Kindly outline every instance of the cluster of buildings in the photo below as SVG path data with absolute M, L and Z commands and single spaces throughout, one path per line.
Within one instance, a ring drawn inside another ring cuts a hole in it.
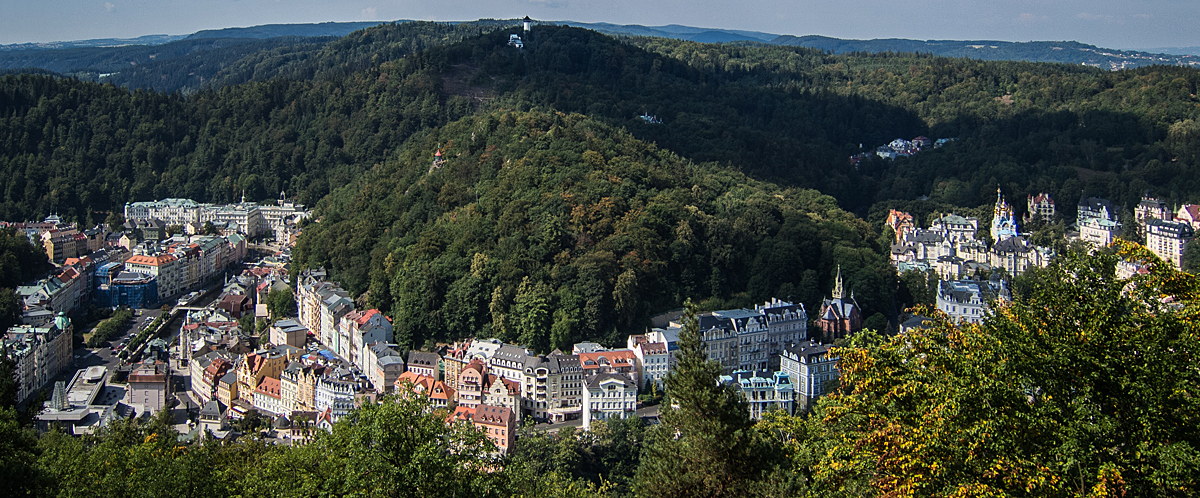
M 21 402 L 27 399 L 69 367 L 73 360 L 73 328 L 70 320 L 61 313 L 51 321 L 35 325 L 21 324 L 10 328 L 2 337 L 4 350 L 14 362 L 14 376 L 17 383 L 17 401 Z
M 1031 267 L 1045 267 L 1054 256 L 1053 249 L 1034 245 L 1020 233 L 1013 210 L 998 190 L 990 233 L 993 243 L 990 248 L 986 241 L 978 239 L 979 219 L 972 217 L 965 217 L 953 214 L 939 216 L 925 229 L 916 228 L 912 214 L 891 210 L 885 222 L 895 232 L 895 243 L 891 246 L 890 259 L 900 272 L 912 271 L 935 272 L 941 280 L 951 281 L 978 274 L 989 274 L 995 269 L 1003 269 L 1013 275 L 1019 274 Z
M 127 375 L 125 384 L 109 384 L 109 370 L 103 366 L 94 366 L 77 370 L 70 382 L 56 381 L 50 398 L 36 417 L 38 428 L 44 431 L 53 427 L 73 435 L 91 434 L 117 419 L 151 415 L 168 407 L 171 389 L 171 377 L 168 364 L 153 358 L 149 358 L 132 366 Z
M 181 330 L 180 342 L 191 379 L 192 395 L 202 407 L 203 428 L 222 438 L 228 431 L 228 420 L 244 417 L 251 409 L 269 417 L 289 431 L 296 444 L 311 437 L 312 430 L 331 426 L 366 400 L 374 400 L 377 394 L 390 391 L 396 378 L 403 374 L 405 364 L 392 342 L 392 323 L 377 310 L 358 311 L 338 286 L 324 281 L 323 271 L 304 272 L 297 298 L 301 317 L 277 319 L 267 327 L 265 341 L 254 331 L 241 331 L 237 318 L 252 313 L 258 321 L 268 319 L 266 300 L 270 291 L 288 289 L 286 273 L 280 268 L 262 267 L 247 270 L 227 283 L 221 295 L 206 309 L 190 311 Z M 324 299 L 330 295 L 343 299 Z
M 1032 267 L 1045 267 L 1055 256 L 1052 249 L 1034 245 L 1020 233 L 1013 209 L 998 189 L 990 231 L 991 246 L 977 237 L 980 222 L 977 218 L 942 214 L 925 229 L 916 228 L 912 215 L 891 209 L 885 223 L 894 230 L 895 238 L 889 257 L 900 273 L 909 271 L 932 272 L 938 276 L 936 306 L 953 318 L 963 321 L 976 322 L 981 321 L 990 302 L 998 298 L 1009 298 L 1007 285 L 998 279 L 982 280 L 973 277 L 993 274 L 993 270 L 1002 269 L 1012 275 L 1020 274 Z M 1047 194 L 1028 197 L 1029 212 L 1048 219 L 1054 216 L 1054 203 Z
M 1143 197 L 1134 210 L 1135 221 L 1142 227 L 1145 240 L 1145 246 L 1162 259 L 1174 263 L 1176 267 L 1182 267 L 1182 255 L 1187 244 L 1195 238 L 1196 229 L 1200 229 L 1200 205 L 1186 204 L 1175 210 L 1169 209 L 1164 201 L 1147 195 Z
M 206 224 L 210 223 L 222 233 L 239 233 L 251 238 L 273 234 L 278 242 L 290 239 L 298 221 L 311 217 L 311 211 L 305 210 L 303 205 L 289 201 L 282 191 L 275 205 L 263 205 L 246 201 L 244 195 L 239 203 L 221 205 L 197 202 L 190 199 L 171 198 L 155 201 L 126 203 L 123 214 L 128 222 L 151 233 L 142 235 L 150 238 L 164 226 L 175 225 L 182 226 L 189 234 L 204 233 Z
M 909 157 L 923 150 L 940 147 L 949 142 L 956 140 L 955 138 L 945 138 L 934 140 L 924 136 L 919 136 L 909 140 L 898 138 L 886 144 L 876 147 L 874 154 L 885 159 L 895 159 L 899 157 Z M 856 165 L 863 160 L 871 156 L 871 153 L 860 153 L 850 157 L 850 164 Z

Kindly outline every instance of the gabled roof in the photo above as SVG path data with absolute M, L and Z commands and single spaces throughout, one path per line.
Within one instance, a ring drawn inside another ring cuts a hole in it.
M 512 410 L 507 407 L 500 407 L 481 404 L 476 406 L 472 419 L 473 423 L 492 426 L 502 426 L 507 427 L 512 421 Z

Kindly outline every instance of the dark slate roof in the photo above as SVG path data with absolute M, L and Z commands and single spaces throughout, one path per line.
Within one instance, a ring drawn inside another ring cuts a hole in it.
M 617 374 L 597 374 L 587 379 L 586 382 L 587 387 L 591 388 L 600 386 L 601 382 L 611 379 L 619 380 L 624 384 L 626 388 L 636 388 L 633 382 L 628 376 Z
M 413 350 L 409 352 L 407 364 L 411 366 L 436 367 L 440 361 L 440 357 L 434 353 L 418 351 Z
M 1033 250 L 1033 248 L 1023 236 L 1015 236 L 997 242 L 994 248 L 995 252 L 1000 253 L 1027 253 Z

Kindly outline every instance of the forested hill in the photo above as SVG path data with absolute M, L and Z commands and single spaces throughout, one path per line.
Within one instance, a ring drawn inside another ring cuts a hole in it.
M 427 171 L 438 143 L 426 143 L 450 122 L 531 110 L 536 116 L 578 113 L 609 135 L 647 144 L 704 169 L 671 189 L 689 189 L 707 175 L 727 175 L 760 191 L 816 189 L 859 216 L 926 194 L 950 206 L 973 207 L 992 202 L 997 183 L 1013 198 L 1041 191 L 1053 192 L 1066 212 L 1080 191 L 1124 201 L 1150 186 L 1186 201 L 1200 195 L 1196 178 L 1200 71 L 1166 66 L 1112 72 L 1076 66 L 952 59 L 921 55 L 835 55 L 800 47 L 715 45 L 657 38 L 617 39 L 578 28 L 540 26 L 526 36 L 523 50 L 506 44 L 519 27 L 474 35 L 483 27 L 414 23 L 370 28 L 300 55 L 281 48 L 230 74 L 249 81 L 186 95 L 133 91 L 69 79 L 30 75 L 0 77 L 0 218 L 30 219 L 52 211 L 85 223 L 98 222 L 127 202 L 179 196 L 220 203 L 238 198 L 273 199 L 280 191 L 311 205 L 333 192 L 344 202 L 363 177 L 379 183 L 395 182 L 371 173 L 412 154 L 397 172 Z M 524 276 L 532 277 L 526 289 L 569 309 L 604 308 L 602 301 L 582 304 L 571 277 L 536 275 L 529 268 L 561 263 L 531 248 L 531 234 L 542 220 L 504 225 L 497 211 L 487 214 L 506 236 L 458 251 L 451 262 L 414 259 L 420 278 L 398 272 L 414 242 L 382 235 L 388 229 L 421 235 L 419 220 L 436 220 L 481 191 L 476 178 L 466 176 L 422 195 L 438 199 L 395 208 L 368 205 L 367 200 L 387 201 L 393 193 L 378 191 L 344 213 L 381 213 L 369 220 L 347 215 L 319 241 L 301 251 L 307 264 L 328 264 L 355 293 L 371 289 L 372 301 L 423 328 L 405 331 L 411 341 L 455 337 L 465 326 L 448 322 L 450 278 L 474 253 L 510 255 L 524 267 L 488 284 L 488 304 L 499 286 L 497 317 L 515 304 Z M 666 271 L 683 272 L 688 258 L 676 254 L 645 256 L 649 270 L 624 261 L 631 251 L 645 251 L 625 238 L 610 242 L 612 256 L 592 295 L 613 297 L 618 277 L 635 267 L 634 277 L 656 291 L 642 296 L 647 307 L 660 307 L 688 295 L 739 302 L 790 294 L 811 305 L 832 276 L 834 260 L 850 259 L 860 301 L 870 313 L 893 313 L 891 280 L 881 277 L 882 242 L 841 221 L 833 224 L 828 237 L 873 255 L 805 258 L 793 274 L 764 245 L 777 232 L 740 227 L 720 202 L 693 204 L 716 223 L 698 274 L 672 287 L 656 280 Z M 897 137 L 959 137 L 949 146 L 896 161 L 870 160 L 851 167 L 847 157 Z M 647 309 L 626 310 L 620 315 L 596 316 L 557 337 L 587 337 L 610 333 Z M 642 190 L 668 187 L 642 183 L 612 198 L 626 204 L 613 213 L 632 213 Z M 805 213 L 813 220 L 843 220 L 846 213 L 770 204 L 772 210 Z M 532 199 L 561 186 L 536 184 L 520 194 Z M 563 268 L 592 251 L 587 245 L 580 254 L 568 251 Z M 592 237 L 590 227 L 552 244 Z M 513 127 L 518 139 L 536 126 Z M 638 119 L 644 113 L 659 117 L 658 125 Z M 334 214 L 338 204 L 330 200 L 320 208 Z M 409 289 L 413 282 L 444 287 Z M 406 296 L 430 296 L 418 305 Z
M 329 190 L 321 179 L 327 170 L 353 172 L 377 162 L 411 132 L 496 106 L 537 106 L 585 114 L 628 129 L 633 135 L 700 162 L 716 161 L 768 181 L 817 189 L 838 199 L 842 206 L 863 215 L 871 204 L 926 195 L 957 205 L 975 206 L 987 202 L 997 182 L 1014 195 L 1047 191 L 1072 200 L 1079 191 L 1126 200 L 1148 187 L 1187 202 L 1200 193 L 1188 171 L 1196 162 L 1197 70 L 1160 66 L 1116 73 L 1075 66 L 961 60 L 917 55 L 834 55 L 797 47 L 715 45 L 657 38 L 619 40 L 577 28 L 537 27 L 523 51 L 506 46 L 508 30 L 478 36 L 481 26 L 410 23 L 378 26 L 312 49 L 258 52 L 221 72 L 230 85 L 186 97 L 167 97 L 36 77 L 4 79 L 6 160 L 12 170 L 0 209 L 9 217 L 53 209 L 79 217 L 110 209 L 114 202 L 179 193 L 217 201 L 230 196 L 236 183 L 260 194 L 287 190 L 312 203 Z M 954 146 L 893 162 L 874 161 L 850 167 L 847 156 L 897 137 L 959 137 Z M 68 188 L 41 190 L 47 181 L 26 189 L 23 181 L 56 169 Z M 68 191 L 91 182 L 85 203 L 76 194 L 51 201 L 47 193 Z M 133 164 L 149 165 L 155 176 L 131 175 Z M 636 117 L 644 112 L 659 117 L 663 124 L 646 124 Z M 161 143 L 139 136 L 173 130 Z M 95 175 L 65 174 L 85 163 Z M 99 180 L 124 167 L 120 181 Z M 79 115 L 69 112 L 82 107 L 101 107 Z M 162 127 L 138 127 L 146 120 L 162 123 Z M 26 171 L 29 160 L 48 166 Z M 157 103 L 139 113 L 129 106 Z
M 293 256 L 302 266 L 327 266 L 351 289 L 369 288 L 371 304 L 395 315 L 398 342 L 412 346 L 482 335 L 514 341 L 542 352 L 566 348 L 583 339 L 619 343 L 625 330 L 638 329 L 652 311 L 673 308 L 687 296 L 712 299 L 708 306 L 743 305 L 775 296 L 790 297 L 805 303 L 814 314 L 839 264 L 874 326 L 883 327 L 893 307 L 894 273 L 874 240 L 876 230 L 838 208 L 834 199 L 810 190 L 790 189 L 760 182 L 716 165 L 699 165 L 579 114 L 499 112 L 464 119 L 414 137 L 394 159 L 372 169 L 363 179 L 333 193 L 318 206 L 322 221 L 307 228 Z M 439 150 L 444 164 L 433 160 Z

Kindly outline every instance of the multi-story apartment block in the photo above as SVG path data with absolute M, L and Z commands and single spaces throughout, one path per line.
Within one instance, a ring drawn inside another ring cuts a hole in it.
M 381 343 L 390 343 L 393 339 L 393 330 L 392 323 L 382 313 L 375 309 L 360 311 L 350 311 L 339 319 L 338 330 L 339 336 L 337 353 L 353 364 L 363 367 L 361 358 L 372 344 Z
M 668 351 L 667 344 L 656 342 L 641 342 L 632 348 L 638 361 L 640 387 L 644 390 L 648 390 L 651 383 L 661 392 L 664 380 L 671 367 L 671 356 Z
M 1113 222 L 1118 222 L 1118 212 L 1114 204 L 1106 199 L 1082 196 L 1077 207 L 1076 225 L 1082 225 L 1085 220 L 1090 219 L 1101 219 Z
M 232 371 L 235 367 L 235 355 L 222 351 L 211 351 L 204 354 L 193 357 L 189 362 L 190 381 L 192 394 L 202 403 L 212 400 L 216 393 L 216 382 L 222 378 L 225 374 Z M 251 389 L 248 393 L 254 392 Z
M 153 360 L 148 360 L 135 366 L 127 377 L 128 385 L 127 402 L 132 405 L 140 405 L 147 413 L 154 413 L 163 409 L 166 405 L 169 390 L 168 385 L 169 375 L 168 366 Z
M 1027 197 L 1027 210 L 1025 220 L 1026 224 L 1036 219 L 1046 223 L 1053 220 L 1056 214 L 1056 206 L 1054 201 L 1048 193 L 1039 193 L 1037 196 L 1031 195 Z
M 700 331 L 709 356 L 720 363 L 724 372 L 729 373 L 738 370 L 763 370 L 777 367 L 771 357 L 778 354 L 787 345 L 807 338 L 807 315 L 802 305 L 775 299 L 757 306 L 753 309 L 740 309 L 716 311 L 699 315 Z M 671 327 L 678 330 L 682 328 L 682 323 L 672 322 Z
M 264 377 L 255 389 L 252 399 L 250 400 L 255 408 L 266 415 L 273 416 L 285 413 L 283 406 L 280 379 L 273 377 Z
M 837 367 L 838 357 L 829 354 L 831 345 L 808 341 L 785 349 L 781 357 L 781 371 L 787 373 L 795 392 L 794 409 L 808 409 L 816 398 L 826 393 L 832 382 L 837 380 L 840 374 Z
M 562 421 L 577 418 L 580 414 L 583 392 L 584 372 L 578 355 L 552 354 L 548 356 L 532 356 L 527 359 L 521 392 L 522 398 L 522 410 L 536 418 L 556 421 Z
M 962 280 L 958 281 L 940 281 L 936 299 L 936 307 L 955 320 L 973 323 L 978 323 L 983 320 L 989 307 L 989 303 L 997 299 L 1011 299 L 1006 283 L 1002 280 L 991 281 L 973 280 Z
M 299 357 L 301 350 L 285 345 L 276 345 L 272 348 L 256 351 L 245 356 L 236 370 L 239 384 L 238 391 L 242 393 L 253 393 L 264 378 L 269 377 L 279 379 L 285 367 L 295 359 Z
M 1077 225 L 1080 240 L 1084 241 L 1096 246 L 1103 247 L 1109 246 L 1115 240 L 1121 229 L 1120 224 L 1115 221 L 1109 219 L 1097 217 L 1088 217 L 1080 220 Z
M 246 203 L 243 196 L 243 201 L 235 204 L 205 207 L 200 213 L 200 223 L 209 222 L 215 224 L 237 225 L 237 230 L 253 238 L 268 233 L 270 229 L 259 206 L 254 203 Z
M 1032 267 L 1044 267 L 1048 265 L 1053 256 L 1053 251 L 1048 248 L 1036 246 L 1031 243 L 1023 236 L 1013 236 L 1000 241 L 996 242 L 988 256 L 988 261 L 993 269 L 1005 269 L 1009 274 L 1014 275 L 1020 274 Z M 963 273 L 959 273 L 950 279 L 956 279 Z
M 169 254 L 158 254 L 154 255 L 135 255 L 126 260 L 125 267 L 127 271 L 149 275 L 156 278 L 160 301 L 180 294 L 183 289 L 184 275 L 187 269 L 181 267 L 177 258 Z
M 171 225 L 184 225 L 195 222 L 200 222 L 200 216 L 201 210 L 212 205 L 198 203 L 190 199 L 170 198 L 156 201 L 127 203 L 124 208 L 124 215 L 127 220 L 142 220 L 157 219 Z
M 930 224 L 930 230 L 941 233 L 948 239 L 952 241 L 967 239 L 975 239 L 979 224 L 978 219 L 973 217 L 965 217 L 953 214 L 949 214 L 941 216 Z
M 458 405 L 472 408 L 483 402 L 483 394 L 485 390 L 484 384 L 488 374 L 486 364 L 479 360 L 473 360 L 463 368 L 458 377 L 457 384 L 457 401 Z
M 1200 229 L 1200 204 L 1187 204 L 1180 206 L 1174 217 L 1176 221 L 1186 222 L 1194 229 Z
M 271 344 L 286 345 L 302 349 L 305 345 L 309 330 L 294 319 L 288 318 L 289 319 L 278 320 L 269 327 L 269 340 Z
M 528 350 L 522 347 L 506 344 L 502 344 L 487 360 L 491 373 L 523 384 L 523 380 L 525 369 L 525 365 L 531 354 Z
M 1143 196 L 1139 204 L 1135 207 L 1134 212 L 1135 221 L 1141 226 L 1145 226 L 1147 222 L 1152 219 L 1168 221 L 1173 221 L 1175 215 L 1170 209 L 1165 202 L 1160 199 L 1152 197 L 1147 194 Z
M 405 361 L 394 345 L 381 342 L 377 342 L 364 349 L 364 353 L 361 357 L 363 361 L 360 367 L 367 376 L 375 390 L 380 393 L 389 392 L 393 389 L 395 381 L 405 370 Z
M 358 390 L 359 385 L 353 381 L 326 377 L 318 380 L 315 392 L 315 405 L 318 412 L 329 411 L 332 421 L 336 422 L 347 415 L 355 407 L 355 394 Z
M 789 414 L 793 413 L 793 406 L 795 395 L 795 391 L 788 372 L 782 371 L 771 372 L 763 371 L 753 372 L 749 371 L 736 371 L 731 375 L 719 377 L 722 382 L 734 385 L 746 400 L 748 404 L 750 417 L 756 420 L 761 419 L 766 412 L 778 410 Z
M 1155 219 L 1151 218 L 1146 221 L 1146 247 L 1151 251 L 1164 260 L 1172 263 L 1178 268 L 1182 268 L 1182 255 L 1187 244 L 1195 238 L 1195 231 L 1188 223 Z
M 456 398 L 456 392 L 434 377 L 417 373 L 409 369 L 397 379 L 394 386 L 395 391 L 403 395 L 407 393 L 418 394 L 427 396 L 430 402 L 430 407 L 434 409 L 447 409 Z
M 411 350 L 408 354 L 406 365 L 406 371 L 438 379 L 440 372 L 439 364 L 441 359 L 440 356 L 434 353 Z
M 637 384 L 625 375 L 605 373 L 592 376 L 586 379 L 583 394 L 582 426 L 585 430 L 590 428 L 591 424 L 596 421 L 602 421 L 612 418 L 626 418 L 634 416 L 636 410 L 637 396 Z
M 914 219 L 912 215 L 906 212 L 899 211 L 892 209 L 884 223 L 892 229 L 895 236 L 895 241 L 899 242 L 904 234 L 912 232 L 916 230 Z
M 635 386 L 640 385 L 639 374 L 639 367 L 636 354 L 631 350 L 623 349 L 621 350 L 610 350 L 582 353 L 578 354 L 585 378 L 601 374 L 616 374 L 624 376 L 633 381 Z
M 48 384 L 71 364 L 73 347 L 72 339 L 73 327 L 66 316 L 60 313 L 52 323 L 41 326 L 20 325 L 10 328 L 3 338 L 4 347 L 11 359 L 15 362 L 14 375 L 17 382 L 17 402 L 24 401 L 44 386 Z
M 514 421 L 519 425 L 522 418 L 522 408 L 521 385 L 515 381 L 489 374 L 484 379 L 482 405 L 508 408 L 513 414 Z

